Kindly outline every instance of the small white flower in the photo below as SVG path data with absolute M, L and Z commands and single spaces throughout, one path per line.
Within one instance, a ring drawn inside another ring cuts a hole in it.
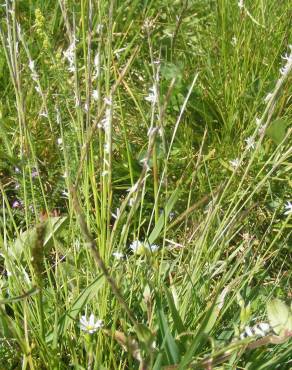
M 39 116 L 42 117 L 48 118 L 48 114 L 47 111 L 40 111 Z
M 42 91 L 40 87 L 41 86 L 35 86 L 35 88 L 36 92 L 40 95 L 42 95 Z
M 60 193 L 64 196 L 62 197 L 69 198 L 69 192 L 68 192 L 65 190 Z
M 256 117 L 255 120 L 257 126 L 259 126 L 260 125 L 262 120 L 260 118 Z
M 171 221 L 175 218 L 176 214 L 175 212 L 170 212 L 169 215 L 169 220 Z
M 229 161 L 230 165 L 235 169 L 237 169 L 239 167 L 240 163 L 240 159 L 239 158 L 235 158 L 237 159 L 231 160 Z
M 153 104 L 155 104 L 157 102 L 158 98 L 157 90 L 155 85 L 153 85 L 149 90 L 149 94 L 146 98 L 145 96 L 145 100 L 152 103 Z
M 108 132 L 109 128 L 110 130 L 111 116 L 111 109 L 109 108 L 107 108 L 105 113 L 105 117 L 101 120 L 102 129 L 103 128 L 105 132 Z
M 124 254 L 120 252 L 113 252 L 112 255 L 116 258 L 114 259 L 120 260 L 124 258 Z
M 265 134 L 264 133 L 266 129 L 266 125 L 260 125 L 258 131 L 259 135 Z
M 255 148 L 255 142 L 254 137 L 251 136 L 249 137 L 246 139 L 245 138 L 246 146 L 247 150 L 250 150 Z
M 88 321 L 85 315 L 81 317 L 80 322 L 80 326 L 81 330 L 87 333 L 92 334 L 99 330 L 103 325 L 103 321 L 99 319 L 95 321 L 95 319 L 94 314 L 91 314 Z
M 9 277 L 13 275 L 12 272 L 10 272 L 7 268 L 6 271 L 8 277 Z
M 112 99 L 110 95 L 109 97 L 105 97 L 104 100 L 105 104 L 109 106 L 113 105 L 112 104 Z
M 31 173 L 31 177 L 34 178 L 39 176 L 39 173 L 37 169 L 33 169 Z
M 149 251 L 153 253 L 154 253 L 159 250 L 159 246 L 155 244 L 150 245 L 149 243 L 143 243 L 138 240 L 134 240 L 130 245 L 130 249 L 135 253 L 138 254 L 143 254 L 144 251 Z
M 17 200 L 15 200 L 12 205 L 12 208 L 16 209 L 17 208 L 21 208 L 22 206 L 22 202 Z
M 252 234 L 251 236 L 248 232 L 244 233 L 243 232 L 242 237 L 245 242 L 250 242 L 253 238 Z
M 69 72 L 74 73 L 76 70 L 75 64 L 74 66 L 73 64 L 69 66 L 68 69 Z
M 244 0 L 239 0 L 238 2 L 238 6 L 241 10 L 242 9 L 244 8 Z
M 289 45 L 290 50 L 290 55 L 287 54 L 287 53 L 281 58 L 287 61 L 285 65 L 280 69 L 280 73 L 284 76 L 289 73 L 290 68 L 291 70 L 292 62 L 292 45 Z
M 92 93 L 92 98 L 94 101 L 98 101 L 99 97 L 99 93 L 98 90 L 93 90 Z
M 154 252 L 153 253 L 159 250 L 159 246 L 155 244 L 150 245 L 148 248 L 152 251 L 150 252 Z
M 292 204 L 289 200 L 285 205 L 285 208 L 286 212 L 285 210 L 284 215 L 288 215 L 292 214 Z
M 72 41 L 67 50 L 63 52 L 63 54 L 65 58 L 68 62 L 69 64 L 68 71 L 73 73 L 76 69 L 75 64 L 75 58 L 76 42 L 78 41 L 74 34 Z
M 143 248 L 143 243 L 142 243 L 138 240 L 134 240 L 130 245 L 130 249 L 135 253 L 140 249 Z
M 96 29 L 97 34 L 98 34 L 102 31 L 103 27 L 103 24 L 97 24 Z
M 286 60 L 287 62 L 292 61 L 292 45 L 289 45 L 290 51 L 290 55 L 289 55 L 286 53 L 283 57 L 282 55 L 282 59 Z
M 234 46 L 234 48 L 237 44 L 237 40 L 236 36 L 233 36 L 231 42 L 232 46 Z
M 62 138 L 58 138 L 57 141 L 57 145 L 61 146 L 63 143 L 63 142 Z

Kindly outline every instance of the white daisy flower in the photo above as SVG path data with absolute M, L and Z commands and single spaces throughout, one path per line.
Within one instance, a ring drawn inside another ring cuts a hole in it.
M 94 314 L 91 314 L 89 318 L 89 320 L 87 320 L 86 315 L 82 316 L 80 320 L 80 326 L 81 330 L 90 334 L 92 334 L 99 330 L 103 325 L 103 321 L 99 319 L 95 321 L 95 319 Z

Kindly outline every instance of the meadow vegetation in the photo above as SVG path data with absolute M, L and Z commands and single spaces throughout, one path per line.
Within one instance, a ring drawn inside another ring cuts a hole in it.
M 31 1 L 5 0 L 0 9 L 0 201 L 0 369 L 165 369 L 291 369 L 292 310 L 291 305 L 291 198 L 291 71 L 292 67 L 291 2 L 276 0 L 85 0 Z

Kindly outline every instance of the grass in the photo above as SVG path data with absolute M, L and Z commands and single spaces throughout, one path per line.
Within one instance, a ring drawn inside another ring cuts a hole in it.
M 179 1 L 93 0 L 47 2 L 38 1 L 6 1 L 1 8 L 0 91 L 0 200 L 0 369 L 256 369 L 289 369 L 291 365 L 291 231 L 291 103 L 291 27 L 289 2 L 272 0 L 243 2 L 218 0 Z M 269 324 L 269 331 L 244 336 L 259 323 Z M 79 322 L 84 315 L 87 321 L 92 313 L 95 318 L 91 333 Z M 94 326 L 97 320 L 102 320 L 102 327 Z

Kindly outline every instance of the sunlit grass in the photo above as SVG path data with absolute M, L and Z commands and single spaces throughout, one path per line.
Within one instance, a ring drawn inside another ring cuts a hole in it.
M 1 9 L 1 51 L 0 160 L 1 222 L 0 255 L 0 368 L 15 369 L 173 369 L 204 368 L 289 369 L 292 327 L 291 308 L 282 302 L 291 300 L 290 273 L 291 225 L 291 46 L 288 3 L 275 1 L 184 1 L 100 1 L 82 0 L 78 2 L 60 0 L 56 2 L 6 2 Z

